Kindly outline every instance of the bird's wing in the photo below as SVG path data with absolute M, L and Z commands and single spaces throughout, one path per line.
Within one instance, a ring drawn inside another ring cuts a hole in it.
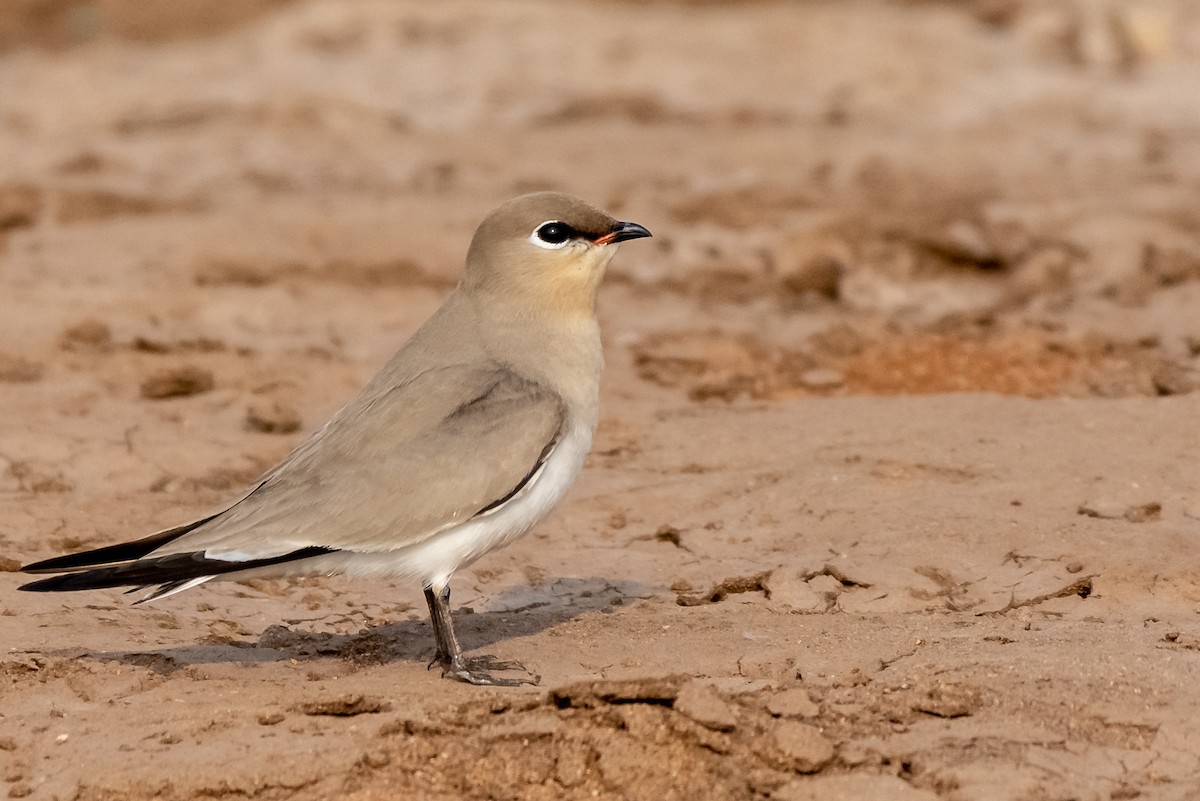
M 308 548 L 378 552 L 406 547 L 475 515 L 510 496 L 530 478 L 552 450 L 565 426 L 565 408 L 559 395 L 493 362 L 433 368 L 419 373 L 402 384 L 355 400 L 265 477 L 257 488 L 224 512 L 150 553 L 151 557 L 187 553 L 241 561 L 273 558 Z

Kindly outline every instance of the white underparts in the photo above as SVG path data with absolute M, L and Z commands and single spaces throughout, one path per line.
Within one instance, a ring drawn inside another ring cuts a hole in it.
M 404 577 L 418 579 L 426 586 L 439 588 L 445 585 L 454 571 L 505 545 L 525 533 L 548 513 L 562 497 L 578 473 L 591 443 L 593 429 L 586 425 L 575 425 L 567 431 L 532 478 L 511 498 L 502 504 L 460 524 L 447 527 L 418 543 L 391 551 L 363 552 L 343 550 L 295 561 L 211 577 L 235 579 L 343 573 L 353 577 Z M 238 561 L 227 552 L 213 558 Z

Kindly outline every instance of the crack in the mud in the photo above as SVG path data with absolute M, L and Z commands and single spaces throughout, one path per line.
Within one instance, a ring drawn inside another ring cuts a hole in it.
M 676 603 L 681 606 L 695 606 L 719 603 L 732 594 L 751 592 L 762 592 L 768 600 L 771 594 L 767 584 L 772 571 L 766 571 L 757 575 L 728 578 L 716 584 L 708 593 L 691 595 L 681 593 L 677 595 Z
M 1074 595 L 1084 599 L 1088 598 L 1093 591 L 1093 580 L 1096 576 L 1092 574 L 1081 578 L 1057 590 L 1020 601 L 1015 600 L 1013 596 L 1002 609 L 977 613 L 977 616 L 999 616 L 1016 609 L 1035 606 L 1052 599 L 1069 597 Z
M 849 588 L 869 588 L 874 586 L 870 583 L 858 580 L 849 577 L 839 569 L 831 564 L 825 564 L 821 569 L 807 572 L 801 574 L 801 580 L 806 582 L 818 576 L 827 576 L 836 580 L 844 587 Z

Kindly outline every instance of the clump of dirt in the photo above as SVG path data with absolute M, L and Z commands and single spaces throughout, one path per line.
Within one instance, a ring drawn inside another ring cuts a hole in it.
M 759 798 L 783 786 L 797 773 L 815 774 L 836 764 L 836 746 L 817 726 L 774 716 L 764 708 L 762 693 L 727 695 L 707 684 L 678 677 L 585 683 L 552 690 L 545 703 L 471 704 L 452 715 L 400 724 L 385 731 L 381 749 L 389 757 L 374 781 L 385 781 L 399 792 L 418 792 L 418 765 L 438 753 L 447 761 L 439 772 L 439 791 L 468 793 L 485 780 L 490 793 L 513 797 L 584 799 L 618 794 L 629 799 L 654 799 L 681 793 L 688 797 Z
M 731 594 L 754 592 L 761 592 L 770 597 L 769 584 L 770 572 L 757 575 L 729 578 L 718 583 L 706 593 L 698 595 L 683 593 L 677 595 L 676 602 L 681 606 L 696 606 L 706 604 L 719 603 L 727 598 Z

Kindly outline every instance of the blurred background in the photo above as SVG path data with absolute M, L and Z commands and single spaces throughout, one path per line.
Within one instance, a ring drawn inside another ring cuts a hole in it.
M 1200 344 L 1196 287 L 1200 285 L 1200 7 L 1184 0 L 990 0 L 879 2 L 458 2 L 445 4 L 268 0 L 95 0 L 7 0 L 0 9 L 0 275 L 6 310 L 0 325 L 4 381 L 39 375 L 67 340 L 87 346 L 143 344 L 105 366 L 143 376 L 162 351 L 190 341 L 201 385 L 222 372 L 227 386 L 242 381 L 233 365 L 261 352 L 378 363 L 455 281 L 469 235 L 485 211 L 513 194 L 546 187 L 572 192 L 653 229 L 655 241 L 616 260 L 605 300 L 606 331 L 641 379 L 682 389 L 697 399 L 984 389 L 1017 394 L 1169 394 L 1192 390 Z
M 424 671 L 431 639 L 417 586 L 320 578 L 204 587 L 150 609 L 101 592 L 84 598 L 1 593 L 1 772 L 14 798 L 348 797 L 493 798 L 764 798 L 802 769 L 869 784 L 870 792 L 799 787 L 772 798 L 1197 798 L 1196 639 L 1196 389 L 1200 384 L 1200 3 L 1189 0 L 830 0 L 826 2 L 255 0 L 0 0 L 0 587 L 16 588 L 20 563 L 131 538 L 225 503 L 345 402 L 455 286 L 472 230 L 494 205 L 531 189 L 567 190 L 655 232 L 617 255 L 599 299 L 607 365 L 596 446 L 570 499 L 530 536 L 455 576 L 463 643 L 530 659 L 547 684 L 684 671 L 725 682 L 697 725 L 635 686 L 631 703 L 594 711 L 500 703 Z M 778 726 L 779 760 L 763 767 L 763 732 Z M 450 789 L 423 795 L 431 775 Z

